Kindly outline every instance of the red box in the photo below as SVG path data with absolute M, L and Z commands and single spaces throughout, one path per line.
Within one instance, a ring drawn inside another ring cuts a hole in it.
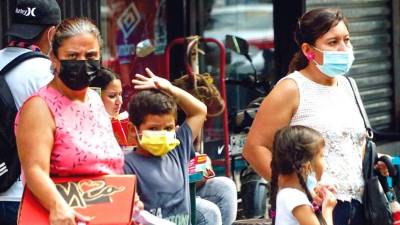
M 136 139 L 133 133 L 131 132 L 132 128 L 130 123 L 129 122 L 128 118 L 122 119 L 117 119 L 113 118 L 111 121 L 114 134 L 115 138 L 116 138 L 119 145 L 124 146 L 136 146 Z
M 106 176 L 88 177 L 60 178 L 52 179 L 56 184 L 58 190 L 67 201 L 70 206 L 83 215 L 92 218 L 88 225 L 128 225 L 135 224 L 131 221 L 136 187 L 136 177 L 133 175 L 104 175 Z M 48 216 L 48 211 L 42 207 L 40 203 L 27 187 L 25 187 L 20 208 L 18 220 L 18 225 L 45 225 L 49 224 Z

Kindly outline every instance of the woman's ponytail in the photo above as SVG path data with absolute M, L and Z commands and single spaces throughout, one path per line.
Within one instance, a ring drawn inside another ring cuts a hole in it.
M 307 59 L 301 51 L 299 49 L 293 56 L 290 62 L 289 67 L 288 73 L 291 73 L 295 71 L 299 71 L 303 69 L 308 65 L 308 61 Z

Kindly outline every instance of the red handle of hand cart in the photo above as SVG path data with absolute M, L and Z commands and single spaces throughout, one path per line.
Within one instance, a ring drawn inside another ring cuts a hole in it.
M 219 61 L 220 69 L 220 83 L 219 81 L 220 87 L 221 96 L 226 104 L 227 101 L 226 93 L 225 78 L 225 65 L 226 59 L 225 48 L 223 44 L 219 41 L 213 38 L 199 38 L 199 42 L 214 43 L 219 47 L 220 53 Z M 230 167 L 229 142 L 228 116 L 227 107 L 225 107 L 223 114 L 223 119 L 224 141 L 225 175 L 230 178 Z M 179 44 L 182 45 L 186 44 L 186 39 L 184 37 L 175 39 L 168 44 L 165 51 L 165 57 L 166 79 L 170 80 L 170 54 L 171 50 L 174 46 Z

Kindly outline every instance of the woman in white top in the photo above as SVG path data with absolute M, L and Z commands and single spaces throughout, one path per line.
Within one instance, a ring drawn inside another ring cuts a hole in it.
M 322 206 L 321 208 L 314 203 L 305 181 L 308 175 L 313 171 L 317 174 L 317 179 L 321 177 L 324 166 L 324 152 L 323 148 L 325 144 L 323 137 L 316 130 L 298 125 L 285 127 L 277 131 L 274 139 L 273 148 L 274 149 L 271 162 L 272 172 L 271 190 L 270 197 L 271 210 L 270 212 L 273 219 L 273 225 L 332 225 L 332 211 L 336 204 L 336 200 L 332 192 L 325 188 L 321 188 Z
M 271 149 L 275 133 L 279 128 L 289 125 L 302 125 L 313 128 L 323 135 L 326 145 L 325 156 L 326 166 L 322 182 L 329 176 L 330 184 L 336 185 L 338 202 L 333 215 L 335 225 L 343 224 L 360 225 L 365 223 L 361 200 L 364 188 L 364 181 L 362 175 L 362 163 L 366 133 L 362 118 L 360 114 L 349 82 L 344 76 L 349 70 L 353 62 L 354 58 L 347 21 L 338 9 L 329 9 L 319 8 L 307 12 L 299 19 L 295 32 L 295 40 L 300 50 L 295 54 L 289 67 L 290 74 L 283 78 L 274 88 L 264 100 L 258 112 L 248 135 L 243 154 L 247 161 L 266 179 L 271 179 Z M 387 174 L 387 168 L 382 165 L 381 172 Z M 355 90 L 359 98 L 359 94 L 354 82 Z

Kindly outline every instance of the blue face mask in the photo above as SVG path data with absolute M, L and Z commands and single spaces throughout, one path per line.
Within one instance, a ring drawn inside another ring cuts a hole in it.
M 310 190 L 314 190 L 314 189 L 317 185 L 318 182 L 315 176 L 315 173 L 313 172 L 307 176 L 306 185 L 309 191 Z
M 323 63 L 322 65 L 318 64 L 314 59 L 314 62 L 319 70 L 326 75 L 330 77 L 335 77 L 341 75 L 345 75 L 350 69 L 352 65 L 354 60 L 354 56 L 352 48 L 346 51 L 323 51 L 314 47 L 315 50 L 322 52 L 323 56 Z

